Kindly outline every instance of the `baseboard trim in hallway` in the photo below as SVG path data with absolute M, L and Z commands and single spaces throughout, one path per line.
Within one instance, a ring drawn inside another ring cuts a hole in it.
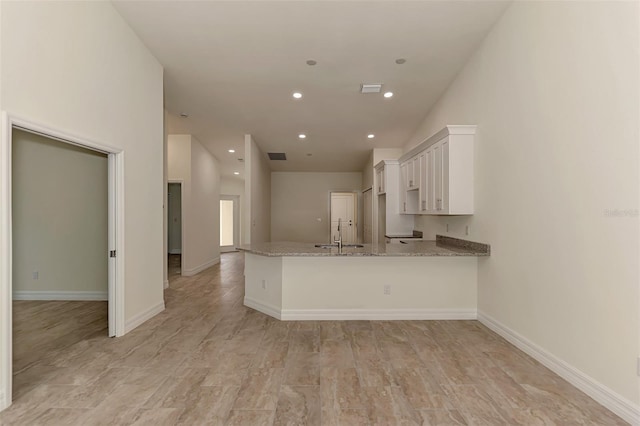
M 164 310 L 165 308 L 165 304 L 163 300 L 161 302 L 153 306 L 147 310 L 136 315 L 129 319 L 125 324 L 125 334 L 131 331 Z
M 607 387 L 529 340 L 523 336 L 482 312 L 478 312 L 478 320 L 487 327 L 542 364 L 605 407 L 632 425 L 640 425 L 640 407 L 615 392 Z
M 219 263 L 220 263 L 220 258 L 219 256 L 201 265 L 194 268 L 190 269 L 183 268 L 182 272 L 182 276 L 186 276 L 187 277 L 195 275 Z
M 65 301 L 104 301 L 108 300 L 108 292 L 98 291 L 13 291 L 13 300 L 21 300 L 44 301 L 54 300 Z

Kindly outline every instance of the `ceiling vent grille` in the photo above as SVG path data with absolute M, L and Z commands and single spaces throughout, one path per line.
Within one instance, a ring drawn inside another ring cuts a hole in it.
M 286 154 L 284 153 L 273 153 L 269 152 L 268 155 L 270 160 L 286 160 Z
M 381 92 L 382 84 L 362 84 L 361 87 L 361 92 L 362 94 L 371 93 L 379 93 Z

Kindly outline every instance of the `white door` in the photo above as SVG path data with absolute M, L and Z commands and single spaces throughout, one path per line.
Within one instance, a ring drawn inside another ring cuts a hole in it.
M 336 241 L 339 236 L 338 224 L 341 222 L 342 240 L 343 243 L 353 243 L 357 242 L 357 226 L 356 222 L 357 206 L 357 193 L 333 192 L 331 195 L 331 242 Z
M 235 251 L 238 244 L 239 246 L 239 210 L 238 206 L 240 197 L 232 195 L 221 195 L 220 204 L 220 248 L 221 252 Z

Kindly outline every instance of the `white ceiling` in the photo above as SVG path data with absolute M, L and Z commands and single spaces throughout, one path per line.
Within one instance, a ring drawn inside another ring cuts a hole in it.
M 400 147 L 405 143 L 507 6 L 506 1 L 394 1 L 360 2 L 342 1 L 258 2 L 176 1 L 114 1 L 115 7 L 165 68 L 165 106 L 171 114 L 189 113 L 189 117 L 171 119 L 167 126 L 171 132 L 190 132 L 221 161 L 223 176 L 231 176 L 236 169 L 242 173 L 242 164 L 236 159 L 243 156 L 244 134 L 250 133 L 264 152 L 286 152 L 288 161 L 270 162 L 273 171 L 360 171 L 373 147 Z M 395 95 L 387 100 L 380 94 L 359 94 L 360 83 L 384 83 L 383 91 L 390 90 Z M 303 92 L 303 98 L 297 101 L 291 96 L 294 91 Z M 308 138 L 301 142 L 296 136 L 303 131 Z M 307 59 L 317 60 L 317 66 L 307 66 Z M 399 57 L 407 60 L 402 66 L 394 63 Z M 376 135 L 374 139 L 366 139 L 369 132 Z M 227 153 L 230 148 L 236 149 L 236 154 Z

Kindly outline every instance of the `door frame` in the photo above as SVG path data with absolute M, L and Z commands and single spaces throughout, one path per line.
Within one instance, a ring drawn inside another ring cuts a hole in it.
M 104 253 L 108 258 L 109 292 L 109 336 L 121 336 L 125 334 L 124 304 L 125 300 L 124 290 L 125 286 L 124 266 L 125 248 L 124 221 L 125 217 L 124 170 L 124 151 L 113 146 L 63 132 L 47 126 L 2 111 L 0 125 L 2 131 L 0 137 L 0 353 L 0 411 L 11 405 L 12 399 L 12 229 L 12 132 L 15 128 L 73 145 L 107 154 L 108 158 L 108 231 L 109 251 L 116 250 L 116 257 L 108 257 L 110 253 Z
M 361 191 L 355 190 L 333 190 L 329 192 L 328 215 L 328 227 L 329 243 L 333 243 L 331 233 L 331 210 L 332 194 L 353 194 L 354 198 L 354 214 L 355 236 L 355 241 L 358 242 L 360 241 L 359 232 L 360 220 L 359 222 L 360 212 L 360 206 L 359 208 Z
M 225 246 L 220 246 L 220 253 L 236 251 L 236 246 L 240 245 L 240 226 L 239 195 L 228 195 L 224 194 L 220 196 L 220 200 L 229 200 L 233 201 L 233 215 L 234 223 L 233 238 L 234 242 L 232 246 Z M 229 250 L 228 247 L 233 247 Z M 224 251 L 223 247 L 225 247 Z
M 185 230 L 184 209 L 185 191 L 184 179 L 167 179 L 166 191 L 168 196 L 169 184 L 179 184 L 181 189 L 181 207 L 180 205 L 181 213 L 181 262 L 180 271 L 181 277 L 183 274 L 183 268 L 186 250 L 186 237 Z M 168 199 L 167 202 L 167 209 L 166 213 L 167 217 L 167 249 L 165 255 L 168 255 L 168 250 L 169 220 L 168 215 L 169 211 L 168 204 Z

